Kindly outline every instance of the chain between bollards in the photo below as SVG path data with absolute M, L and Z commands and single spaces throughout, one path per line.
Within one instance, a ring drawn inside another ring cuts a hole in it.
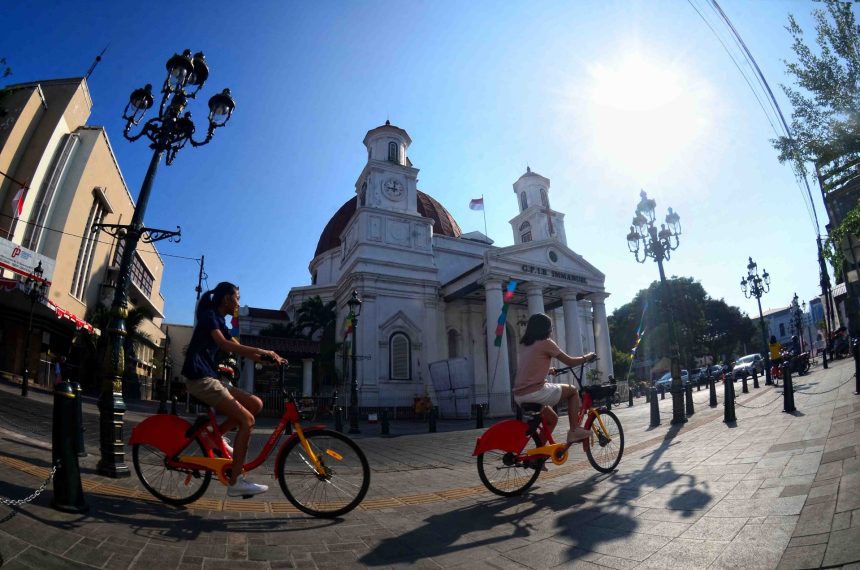
M 31 502 L 41 495 L 50 483 L 54 477 L 62 462 L 58 459 L 55 463 L 44 482 L 35 490 L 29 495 L 21 499 L 9 499 L 0 497 L 0 504 L 12 507 L 16 507 Z

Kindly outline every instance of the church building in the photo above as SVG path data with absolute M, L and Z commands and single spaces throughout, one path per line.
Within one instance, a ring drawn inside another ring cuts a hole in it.
M 514 245 L 498 248 L 481 232 L 465 233 L 441 203 L 417 188 L 417 170 L 407 154 L 412 140 L 406 131 L 387 122 L 367 132 L 363 140 L 368 160 L 355 181 L 354 195 L 334 214 L 321 233 L 314 257 L 310 262 L 311 285 L 292 288 L 281 308 L 292 317 L 305 299 L 316 296 L 338 303 L 338 339 L 342 339 L 352 293 L 356 291 L 362 303 L 354 332 L 360 407 L 411 406 L 414 399 L 426 395 L 435 401 L 441 394 L 436 366 L 444 364 L 448 373 L 456 369 L 458 387 L 466 386 L 470 404 L 489 404 L 490 414 L 510 414 L 512 407 L 511 389 L 517 365 L 517 349 L 529 315 L 544 311 L 554 320 L 553 336 L 561 348 L 573 356 L 594 350 L 601 357 L 590 381 L 603 383 L 613 373 L 603 273 L 567 245 L 563 214 L 551 208 L 550 180 L 528 169 L 513 185 L 512 199 L 518 204 L 518 213 L 511 221 Z M 507 290 L 513 290 L 499 344 L 496 334 Z M 348 393 L 350 375 L 345 373 L 347 384 L 337 388 Z

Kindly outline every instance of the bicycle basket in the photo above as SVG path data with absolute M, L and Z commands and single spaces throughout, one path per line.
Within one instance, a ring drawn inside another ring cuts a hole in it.
M 611 398 L 615 393 L 617 389 L 617 385 L 613 385 L 592 385 L 584 387 L 582 391 L 590 394 L 592 398 L 597 401 Z

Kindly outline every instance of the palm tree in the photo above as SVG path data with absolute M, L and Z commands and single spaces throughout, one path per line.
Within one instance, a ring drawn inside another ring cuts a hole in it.
M 306 299 L 300 306 L 297 311 L 296 327 L 303 332 L 303 336 L 308 339 L 320 341 L 320 355 L 318 361 L 319 380 L 327 379 L 332 383 L 336 384 L 338 375 L 335 365 L 335 355 L 340 345 L 336 341 L 337 306 L 336 301 L 323 302 L 319 295 Z

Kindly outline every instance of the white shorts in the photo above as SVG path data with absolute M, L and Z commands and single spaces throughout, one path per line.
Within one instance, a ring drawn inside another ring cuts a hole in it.
M 543 387 L 536 391 L 520 396 L 514 396 L 514 399 L 517 404 L 533 403 L 550 406 L 555 406 L 561 400 L 562 394 L 562 384 L 545 383 Z

